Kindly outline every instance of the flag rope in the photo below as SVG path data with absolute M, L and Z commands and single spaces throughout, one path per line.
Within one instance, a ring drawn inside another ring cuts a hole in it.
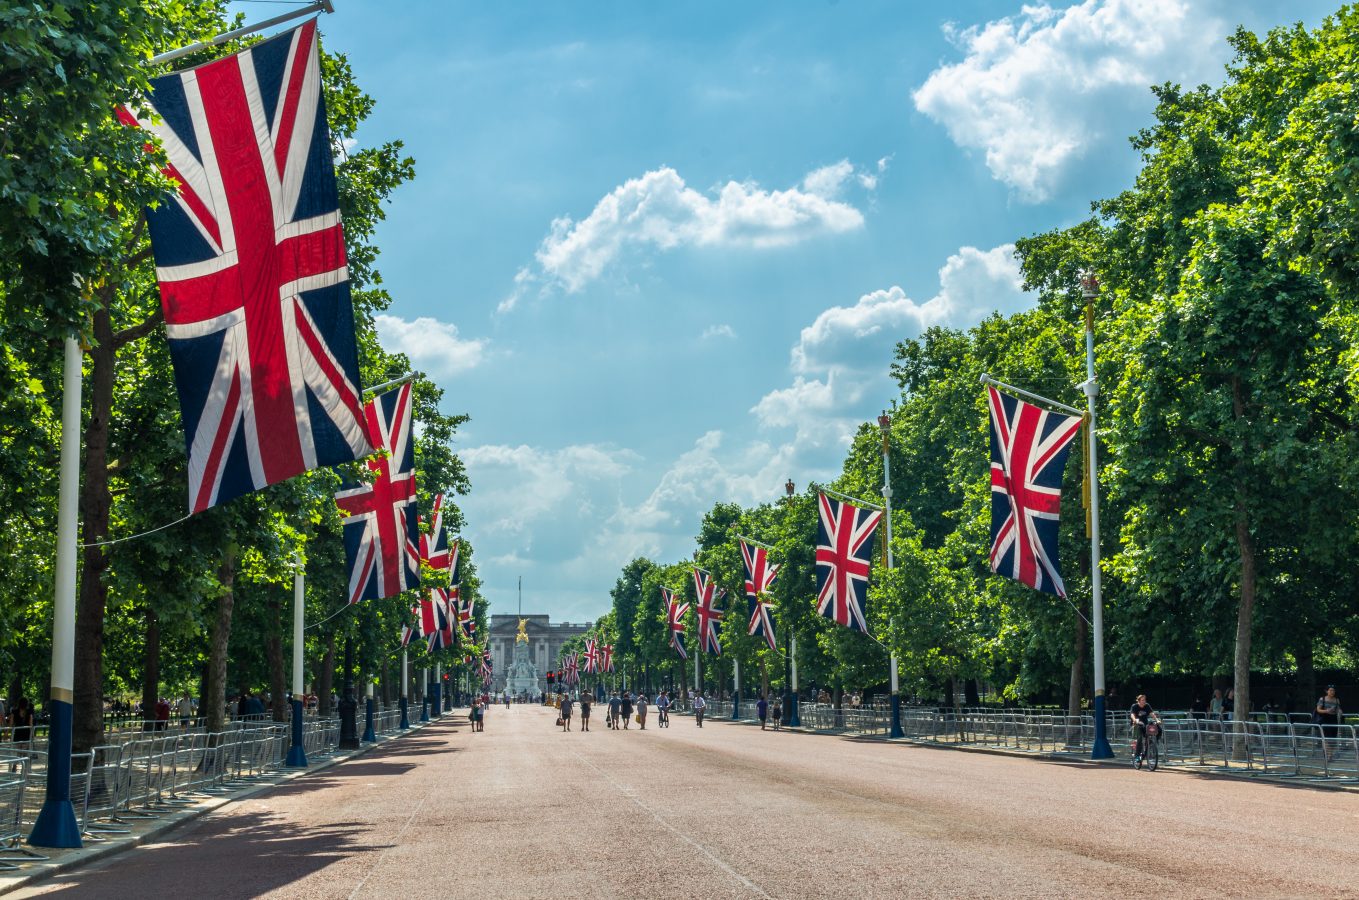
M 314 623 L 309 624 L 305 627 L 310 630 L 331 620 L 346 610 L 358 604 L 348 603 L 339 609 L 326 618 Z
M 140 533 L 113 539 L 77 544 L 81 548 L 113 545 L 132 540 L 164 530 L 183 522 L 192 516 L 192 511 L 182 517 L 171 522 Z

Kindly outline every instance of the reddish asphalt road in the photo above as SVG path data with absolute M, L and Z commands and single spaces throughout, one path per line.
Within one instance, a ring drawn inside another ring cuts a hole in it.
M 149 845 L 31 889 L 22 895 L 68 898 L 229 897 L 347 898 L 651 897 L 1120 897 L 1359 897 L 1359 795 L 1174 772 L 1144 772 L 804 734 L 762 732 L 750 726 L 676 718 L 672 729 L 621 732 L 559 733 L 548 709 L 492 709 L 485 733 L 473 734 L 460 716 L 348 762 L 225 807 Z

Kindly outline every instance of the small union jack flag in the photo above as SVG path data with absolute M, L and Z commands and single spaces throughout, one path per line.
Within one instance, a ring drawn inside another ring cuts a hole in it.
M 689 608 L 689 604 L 681 601 L 671 589 L 661 587 L 663 601 L 666 605 L 668 626 L 671 645 L 682 659 L 687 659 L 687 653 L 684 646 L 683 640 L 686 628 L 684 621 L 684 617 Z
M 776 649 L 774 628 L 770 613 L 772 605 L 766 598 L 766 593 L 776 578 L 780 567 L 769 563 L 767 549 L 741 540 L 740 544 L 745 572 L 745 589 L 750 617 L 747 633 L 752 636 L 763 636 L 771 650 Z
M 992 570 L 1044 592 L 1066 597 L 1058 560 L 1058 532 L 1062 479 L 1070 444 L 1080 428 L 1081 418 L 1048 411 L 988 387 L 991 460 L 991 533 L 990 562 Z
M 815 561 L 818 592 L 818 614 L 854 630 L 866 632 L 865 608 L 873 542 L 874 530 L 883 516 L 880 510 L 862 509 L 820 493 L 818 533 Z
M 418 522 L 415 503 L 416 491 L 413 442 L 411 436 L 411 384 L 407 384 L 371 399 L 366 407 L 369 429 L 383 452 L 367 459 L 367 465 L 374 477 L 373 482 L 339 492 L 334 497 L 343 514 L 344 540 L 349 569 L 349 603 L 382 598 L 419 586 Z
M 422 533 L 420 537 L 420 556 L 422 560 L 436 570 L 447 571 L 456 567 L 457 554 L 456 545 L 452 550 L 443 523 L 443 503 L 444 495 L 440 493 L 434 497 L 431 514 L 431 526 L 428 534 Z
M 430 590 L 420 601 L 418 625 L 420 636 L 426 639 L 428 652 L 433 652 L 438 649 L 451 647 L 451 641 L 446 641 L 445 636 L 451 637 L 446 602 L 438 589 Z
M 719 656 L 722 652 L 719 639 L 720 626 L 725 614 L 717 608 L 717 602 L 727 594 L 725 588 L 717 589 L 710 572 L 694 567 L 693 574 L 697 599 L 695 606 L 698 622 L 700 651 Z
M 413 637 L 420 633 L 421 611 L 421 604 L 417 601 L 412 607 L 410 611 L 411 621 L 403 624 L 401 634 L 401 646 L 404 648 L 408 646 Z
M 614 672 L 613 645 L 609 644 L 604 644 L 600 649 L 600 671 L 607 673 Z
M 230 56 L 153 80 L 147 102 L 155 114 L 139 121 L 126 107 L 118 110 L 119 120 L 159 137 L 168 161 L 165 174 L 179 185 L 174 197 L 146 211 L 180 405 L 188 458 L 189 511 L 197 512 L 315 468 L 360 459 L 373 451 L 360 399 L 354 319 L 330 139 L 322 93 L 316 23 L 312 21 Z

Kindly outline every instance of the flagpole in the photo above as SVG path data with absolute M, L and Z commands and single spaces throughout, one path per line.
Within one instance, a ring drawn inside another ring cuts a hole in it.
M 740 669 L 739 658 L 733 654 L 732 658 L 734 667 L 734 682 L 735 688 L 733 698 L 732 720 L 739 720 L 740 698 Z
M 442 716 L 443 712 L 442 681 L 442 662 L 436 662 L 435 669 L 435 678 L 433 684 L 431 707 L 431 716 L 436 717 Z
M 422 698 L 422 710 L 419 722 L 430 722 L 429 710 L 430 698 L 429 693 L 430 671 L 427 665 L 423 670 L 424 695 Z
M 785 698 L 783 723 L 791 728 L 800 726 L 800 718 L 798 710 L 797 678 L 795 657 L 796 643 L 790 609 L 785 608 L 780 615 L 785 618 L 786 635 L 784 661 L 785 665 Z M 795 485 L 790 477 L 784 485 L 786 494 L 785 501 L 791 504 L 795 491 Z
M 1082 291 L 1085 302 L 1085 334 L 1087 379 L 1081 386 L 1086 395 L 1089 419 L 1088 442 L 1090 485 L 1091 564 L 1094 697 L 1094 737 L 1091 753 L 1091 759 L 1105 759 L 1114 757 L 1106 735 L 1106 707 L 1103 634 L 1102 585 L 1100 562 L 1099 504 L 1096 426 L 1096 400 L 1098 393 L 1094 354 L 1094 305 L 1100 283 L 1092 273 L 1082 277 Z
M 49 742 L 45 800 L 28 839 L 31 845 L 58 848 L 82 848 L 81 834 L 69 795 L 73 737 L 73 706 L 77 522 L 78 504 L 82 376 L 83 354 L 76 337 L 70 334 L 64 341 L 63 394 L 57 540 L 55 563 Z
M 883 491 L 884 501 L 885 535 L 884 547 L 886 566 L 889 572 L 893 567 L 891 502 L 890 465 L 890 418 L 885 411 L 878 419 L 882 436 L 882 454 L 884 470 L 884 482 Z M 890 721 L 889 738 L 905 737 L 901 722 L 901 704 L 899 688 L 898 658 L 895 650 L 890 650 Z
M 365 729 L 360 741 L 371 743 L 376 741 L 374 722 L 374 686 L 373 677 L 370 672 L 366 675 L 365 704 Z
M 257 23 L 232 30 L 203 41 L 157 55 L 150 60 L 150 65 L 157 66 L 204 49 L 210 48 L 240 37 L 246 36 L 266 29 L 270 27 L 320 12 L 333 14 L 334 10 L 331 0 L 315 0 L 306 6 Z
M 408 661 L 408 650 L 403 645 L 401 659 L 401 686 L 399 698 L 400 718 L 399 728 L 403 730 L 410 728 L 408 713 L 409 702 L 408 697 L 409 678 Z
M 305 569 L 300 553 L 294 556 L 294 601 L 292 667 L 292 711 L 291 744 L 284 764 L 291 767 L 305 767 L 309 764 L 305 754 L 303 730 L 304 654 L 305 609 Z

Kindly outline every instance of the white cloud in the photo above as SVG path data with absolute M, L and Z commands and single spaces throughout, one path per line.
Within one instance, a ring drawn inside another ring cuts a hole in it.
M 485 445 L 462 449 L 459 453 L 477 490 L 464 504 L 470 507 L 479 505 L 475 498 L 494 497 L 494 502 L 476 520 L 483 531 L 518 534 L 540 529 L 543 523 L 555 520 L 574 521 L 590 511 L 589 498 L 600 491 L 616 491 L 618 483 L 640 458 L 632 451 L 587 443 L 553 450 L 520 445 Z
M 826 198 L 834 198 L 839 195 L 845 183 L 854 173 L 854 166 L 846 159 L 833 164 L 814 170 L 805 176 L 803 182 L 803 188 L 807 193 Z
M 1020 14 L 960 30 L 949 27 L 950 36 L 965 55 L 961 62 L 938 67 L 912 96 L 917 109 L 943 125 L 958 146 L 983 151 L 992 176 L 1011 187 L 1025 201 L 1041 201 L 1051 194 L 1068 168 L 1098 144 L 1123 140 L 1153 103 L 1148 86 L 1168 80 L 1195 82 L 1211 79 L 1227 56 L 1224 24 L 1202 7 L 1184 0 L 1090 0 L 1062 10 L 1043 4 L 1022 7 Z
M 711 341 L 721 339 L 735 339 L 737 336 L 735 330 L 728 324 L 724 323 L 710 326 L 704 330 L 700 338 L 705 341 Z
M 863 214 L 854 206 L 808 189 L 766 190 L 751 182 L 727 182 L 711 197 L 688 186 L 674 169 L 663 167 L 626 182 L 601 199 L 590 214 L 577 222 L 566 216 L 554 221 L 536 256 L 542 279 L 575 293 L 597 278 L 626 248 L 648 247 L 666 251 L 680 246 L 769 248 L 791 245 L 817 236 L 855 231 L 864 225 Z M 838 164 L 809 174 L 817 190 L 833 189 Z M 512 309 L 521 294 L 521 279 L 516 277 L 516 293 L 501 304 L 503 310 Z M 522 272 L 526 284 L 533 276 Z
M 899 285 L 862 295 L 853 306 L 835 306 L 821 312 L 812 324 L 802 329 L 799 341 L 791 353 L 794 372 L 803 373 L 853 369 L 885 370 L 896 343 L 933 325 L 967 326 L 996 310 L 1007 313 L 1023 308 L 1032 301 L 1020 290 L 1022 283 L 1012 243 L 984 251 L 967 246 L 950 256 L 939 272 L 940 292 L 922 304 L 910 299 Z
M 486 358 L 488 341 L 481 339 L 465 339 L 460 337 L 457 326 L 431 317 L 419 317 L 411 322 L 395 316 L 380 313 L 373 317 L 379 340 L 387 350 L 406 354 L 414 364 L 429 375 L 451 376 L 473 369 Z

